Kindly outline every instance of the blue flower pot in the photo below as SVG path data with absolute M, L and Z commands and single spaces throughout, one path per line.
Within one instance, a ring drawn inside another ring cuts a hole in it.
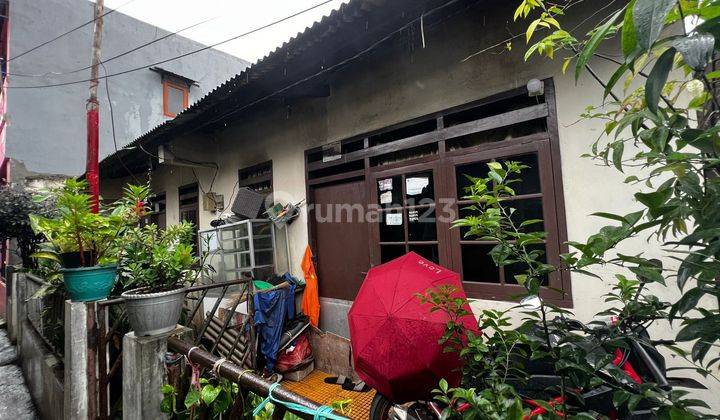
M 100 266 L 62 269 L 65 286 L 72 301 L 94 301 L 104 299 L 109 295 L 114 285 L 117 273 L 117 267 L 113 265 L 111 266 Z

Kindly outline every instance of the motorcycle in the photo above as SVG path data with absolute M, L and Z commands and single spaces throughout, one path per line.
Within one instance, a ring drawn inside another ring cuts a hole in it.
M 626 410 L 619 412 L 614 407 L 613 399 L 614 389 L 606 385 L 601 385 L 591 389 L 576 390 L 580 397 L 567 391 L 564 401 L 562 396 L 553 394 L 550 390 L 559 388 L 561 384 L 561 377 L 555 373 L 553 364 L 545 360 L 525 360 L 524 363 L 529 379 L 521 383 L 510 381 L 523 400 L 526 407 L 530 409 L 530 414 L 525 416 L 525 420 L 532 420 L 542 415 L 549 414 L 547 408 L 558 409 L 555 414 L 564 416 L 559 407 L 567 406 L 586 411 L 592 411 L 611 419 L 650 420 L 655 418 L 652 404 L 643 399 L 630 413 Z M 622 370 L 630 380 L 621 385 L 629 389 L 638 388 L 641 383 L 652 382 L 662 389 L 668 391 L 675 387 L 704 389 L 705 386 L 690 378 L 668 378 L 665 359 L 657 349 L 659 345 L 673 344 L 672 342 L 652 340 L 644 327 L 640 326 L 622 338 L 625 343 L 624 347 L 608 348 L 598 342 L 576 343 L 572 345 L 585 346 L 588 352 L 603 352 L 613 355 L 612 365 Z M 434 400 L 422 400 L 401 404 L 395 404 L 378 392 L 373 399 L 370 411 L 370 420 L 425 420 L 440 419 L 446 407 Z M 595 322 L 592 328 L 576 320 L 566 319 L 567 324 L 571 330 L 581 332 L 592 331 L 594 337 L 610 333 L 613 324 L 612 320 L 599 326 Z M 539 310 L 540 306 L 540 298 L 536 296 L 524 298 L 521 303 L 525 308 Z M 617 382 L 610 372 L 611 365 L 597 373 L 609 382 Z M 468 403 L 460 403 L 450 408 L 455 413 L 460 415 L 470 407 Z M 551 344 L 557 344 L 559 337 L 550 335 Z

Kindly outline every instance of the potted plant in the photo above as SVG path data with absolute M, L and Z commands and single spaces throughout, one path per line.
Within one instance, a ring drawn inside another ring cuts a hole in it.
M 43 197 L 38 197 L 38 201 L 52 199 L 56 208 L 56 215 L 49 217 L 33 214 L 29 216 L 32 229 L 47 240 L 41 251 L 34 253 L 32 257 L 53 260 L 60 264 L 65 287 L 71 300 L 76 301 L 92 301 L 106 298 L 112 290 L 116 276 L 117 245 L 119 237 L 143 215 L 144 207 L 138 208 L 136 203 L 142 203 L 150 189 L 146 187 L 128 187 L 125 192 L 126 196 L 114 206 L 101 209 L 97 214 L 92 211 L 90 195 L 86 193 L 88 183 L 68 178 L 61 188 L 53 190 Z
M 152 224 L 128 230 L 124 236 L 121 244 L 118 262 L 120 279 L 125 288 L 133 288 L 122 293 L 125 303 L 130 323 L 136 335 L 142 336 L 159 334 L 172 331 L 180 318 L 187 285 L 193 283 L 201 271 L 202 263 L 194 253 L 192 244 L 194 228 L 191 223 L 183 222 L 177 225 L 170 226 L 163 230 Z

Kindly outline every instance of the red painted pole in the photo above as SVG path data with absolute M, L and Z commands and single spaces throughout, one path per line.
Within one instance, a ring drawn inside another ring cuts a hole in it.
M 90 191 L 91 197 L 92 210 L 95 214 L 99 212 L 99 145 L 99 121 L 98 100 L 94 101 L 88 100 L 87 107 L 87 153 L 86 176 Z
M 99 68 L 102 37 L 104 0 L 96 0 L 94 11 L 94 32 L 92 50 L 92 55 L 91 80 L 89 93 L 89 97 L 86 108 L 87 112 L 87 154 L 86 177 L 89 186 L 91 197 L 92 211 L 96 213 L 99 211 L 99 112 L 99 103 L 97 97 Z

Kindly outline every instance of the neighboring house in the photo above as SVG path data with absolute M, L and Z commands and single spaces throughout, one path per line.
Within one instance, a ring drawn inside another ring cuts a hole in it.
M 89 82 L 38 89 L 23 89 L 19 87 L 44 85 L 86 80 L 90 74 L 90 69 L 61 75 L 90 65 L 93 24 L 88 25 L 25 55 L 26 51 L 70 29 L 92 20 L 94 4 L 86 0 L 11 0 L 9 6 L 10 35 L 9 88 L 8 95 L 6 154 L 11 160 L 11 170 L 15 179 L 53 174 L 75 176 L 84 173 L 86 158 L 86 105 Z M 106 157 L 120 147 L 155 126 L 173 117 L 183 109 L 204 96 L 218 84 L 247 67 L 246 61 L 214 49 L 209 49 L 183 58 L 100 81 L 98 93 L 100 106 L 100 157 Z M 105 16 L 102 44 L 102 59 L 106 60 L 140 45 L 165 36 L 169 32 L 115 11 Z M 105 64 L 100 70 L 100 75 L 141 67 L 202 48 L 202 44 L 178 35 L 174 35 Z M 115 126 L 115 137 L 112 132 L 110 108 L 106 84 L 109 89 Z
M 461 274 L 474 309 L 508 308 L 521 288 L 512 277 L 519 267 L 496 268 L 487 252 L 494 245 L 463 238 L 460 230 L 450 229 L 450 220 L 464 214 L 465 175 L 482 176 L 487 161 L 513 159 L 529 165 L 518 188 L 518 218 L 543 218 L 548 237 L 544 246 L 550 263 L 556 263 L 568 240 L 583 241 L 605 224 L 589 215 L 600 210 L 623 214 L 639 209 L 623 175 L 581 157 L 604 130 L 601 121 L 577 121 L 587 106 L 601 103 L 603 88 L 587 74 L 576 83 L 572 74 L 562 74 L 561 63 L 539 58 L 524 62 L 524 36 L 518 37 L 511 52 L 504 49 L 508 36 L 524 33 L 523 22 L 512 22 L 515 3 L 483 0 L 352 0 L 221 86 L 173 120 L 156 127 L 101 164 L 101 190 L 105 197 L 118 197 L 124 183 L 132 181 L 120 161 L 138 177 L 150 170 L 153 189 L 162 196 L 162 220 L 168 224 L 177 223 L 193 205 L 203 229 L 222 214 L 200 208 L 198 197 L 210 192 L 223 195 L 225 208 L 231 205 L 239 184 L 270 190 L 276 202 L 307 202 L 297 221 L 288 227 L 293 273 L 301 277 L 300 260 L 308 244 L 317 258 L 321 300 L 321 328 L 347 336 L 347 313 L 368 268 L 412 250 Z M 545 299 L 572 309 L 585 322 L 602 309 L 615 268 L 605 267 L 597 271 L 608 283 L 579 274 L 553 274 L 547 281 L 548 288 L 542 292 Z M 597 2 L 575 5 L 567 28 L 581 22 L 576 31 L 587 32 L 602 16 L 595 13 Z M 622 253 L 659 255 L 660 245 L 638 238 L 623 244 Z M 157 162 L 139 147 L 152 154 L 169 153 L 186 165 L 189 160 L 217 165 L 181 166 Z M 532 78 L 544 81 L 544 93 L 532 97 L 525 86 Z M 608 79 L 612 64 L 592 59 L 593 70 Z M 717 389 L 702 393 L 704 400 L 720 408 Z M 660 337 L 667 327 L 658 326 L 656 332 Z M 658 294 L 672 293 L 671 289 L 657 289 Z

